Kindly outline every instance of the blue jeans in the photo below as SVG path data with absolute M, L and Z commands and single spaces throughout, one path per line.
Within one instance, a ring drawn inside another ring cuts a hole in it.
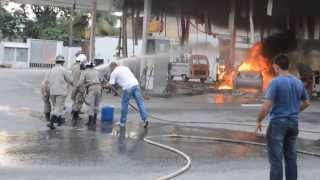
M 298 127 L 298 120 L 285 119 L 280 119 L 272 120 L 269 125 L 267 132 L 267 143 L 268 155 L 270 166 L 270 180 L 283 180 L 283 156 L 285 163 L 285 170 L 286 180 L 297 180 L 297 137 L 299 132 Z
M 141 94 L 140 88 L 137 86 L 135 86 L 131 88 L 123 91 L 121 102 L 121 114 L 120 123 L 122 123 L 122 124 L 126 123 L 127 118 L 129 101 L 131 101 L 130 100 L 132 96 L 135 100 L 139 110 L 142 121 L 146 121 L 147 119 L 147 112 L 145 106 L 144 100 Z

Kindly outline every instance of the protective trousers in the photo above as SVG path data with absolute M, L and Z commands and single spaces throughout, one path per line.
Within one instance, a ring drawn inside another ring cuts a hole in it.
M 88 105 L 88 114 L 89 116 L 93 116 L 99 112 L 99 108 L 101 100 L 101 87 L 98 85 L 92 85 L 94 86 L 90 86 L 88 89 L 86 100 L 86 104 Z
M 84 87 L 79 87 L 81 88 L 76 88 L 72 93 L 72 101 L 73 99 L 72 111 L 76 112 L 80 112 L 80 111 L 85 100 L 85 91 Z
M 44 106 L 44 113 L 46 114 L 47 113 L 51 113 L 51 110 L 50 97 L 49 95 L 44 95 L 46 96 L 42 96 L 42 98 Z
M 50 95 L 50 99 L 52 104 L 53 112 L 52 110 L 52 115 L 54 115 L 58 117 L 61 117 L 63 114 L 63 112 L 65 105 L 66 96 L 64 95 Z

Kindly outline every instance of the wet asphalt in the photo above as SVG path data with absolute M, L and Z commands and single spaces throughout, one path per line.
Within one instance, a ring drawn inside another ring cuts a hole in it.
M 138 116 L 132 112 L 129 115 L 129 121 L 126 128 L 120 128 L 115 124 L 101 124 L 94 129 L 88 129 L 82 124 L 74 128 L 68 124 L 53 131 L 48 130 L 41 114 L 42 104 L 39 87 L 45 71 L 0 69 L 0 81 L 2 85 L 0 91 L 0 179 L 22 180 L 87 179 L 154 179 L 172 172 L 183 166 L 186 162 L 177 155 L 144 142 L 143 137 L 167 134 L 174 134 L 216 137 L 246 140 L 258 142 L 264 142 L 264 138 L 256 136 L 249 132 L 230 130 L 226 127 L 190 127 L 168 124 L 161 122 L 152 122 L 149 130 L 144 130 L 139 123 Z M 249 180 L 268 179 L 268 164 L 265 147 L 189 139 L 155 138 L 157 142 L 172 146 L 181 150 L 191 157 L 193 162 L 190 170 L 176 179 L 186 180 L 197 179 L 212 179 L 227 180 L 244 179 Z M 186 119 L 191 111 L 195 113 L 206 108 L 199 105 L 204 100 L 200 98 L 195 101 L 186 100 L 185 108 L 174 104 L 178 102 L 173 99 L 171 108 L 165 104 L 158 106 L 162 102 L 172 100 L 154 99 L 154 104 L 150 104 L 151 111 L 160 116 L 175 119 Z M 320 159 L 299 154 L 299 178 L 305 180 L 318 180 L 320 176 L 319 164 Z M 305 138 L 298 141 L 301 149 L 320 153 L 320 142 Z M 217 111 L 221 114 L 240 116 L 236 108 L 226 108 L 220 105 Z M 314 111 L 304 115 L 315 120 L 318 114 Z M 105 97 L 107 102 L 117 107 L 118 103 Z M 116 120 L 119 111 L 117 109 Z M 193 101 L 196 105 L 192 106 Z

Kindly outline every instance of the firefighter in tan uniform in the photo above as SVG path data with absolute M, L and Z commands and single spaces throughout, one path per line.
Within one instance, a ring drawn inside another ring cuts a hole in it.
M 102 96 L 101 89 L 101 83 L 102 79 L 99 73 L 94 67 L 93 63 L 87 63 L 86 65 L 86 69 L 81 75 L 79 82 L 77 86 L 85 86 L 87 91 L 87 96 L 86 94 L 85 102 L 88 106 L 88 109 L 89 121 L 85 124 L 91 127 L 96 125 L 97 116 L 97 112 L 98 113 L 101 100 L 101 94 Z
M 60 55 L 56 57 L 56 64 L 50 71 L 47 77 L 50 93 L 50 99 L 52 106 L 53 110 L 49 125 L 48 123 L 48 127 L 51 129 L 55 129 L 54 123 L 57 123 L 59 127 L 60 126 L 64 123 L 62 117 L 68 90 L 68 84 L 72 85 L 73 83 L 69 73 L 68 73 L 67 69 L 63 67 L 64 63 L 65 62 L 64 57 Z
M 85 100 L 85 92 L 86 90 L 84 85 L 79 85 L 81 86 L 75 86 L 72 91 L 71 96 L 72 102 L 73 100 L 72 109 L 72 122 L 73 126 L 76 126 L 79 119 L 80 119 L 79 114 L 81 110 L 83 104 Z M 76 58 L 76 62 L 72 67 L 72 74 L 73 84 L 76 85 L 77 85 L 80 79 L 81 75 L 85 69 L 84 64 L 87 60 L 86 56 L 83 54 L 79 54 Z

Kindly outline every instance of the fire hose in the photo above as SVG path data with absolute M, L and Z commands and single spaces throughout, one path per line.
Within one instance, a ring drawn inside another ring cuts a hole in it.
M 171 179 L 180 175 L 184 173 L 190 169 L 192 163 L 192 159 L 185 153 L 180 150 L 170 146 L 157 142 L 152 139 L 159 138 L 165 138 L 184 139 L 207 140 L 207 141 L 227 143 L 247 145 L 257 146 L 266 148 L 267 144 L 250 141 L 222 138 L 213 137 L 199 136 L 182 135 L 174 134 L 170 134 L 168 135 L 147 136 L 144 139 L 145 142 L 154 146 L 174 153 L 178 155 L 183 158 L 186 162 L 184 166 L 173 172 L 164 176 L 157 178 L 157 180 L 166 180 Z M 241 123 L 223 122 L 203 121 L 195 122 L 177 121 L 173 121 L 165 119 L 160 118 L 149 113 L 149 117 L 153 119 L 175 125 L 183 123 L 192 124 L 222 124 L 244 126 L 256 126 L 252 124 Z M 320 153 L 311 152 L 297 149 L 299 150 L 296 151 L 300 154 L 320 158 Z M 134 111 L 139 112 L 138 108 L 129 102 L 129 105 Z M 314 131 L 300 130 L 307 133 L 320 133 L 320 132 Z M 112 90 L 119 94 L 121 94 L 117 90 L 111 87 Z

